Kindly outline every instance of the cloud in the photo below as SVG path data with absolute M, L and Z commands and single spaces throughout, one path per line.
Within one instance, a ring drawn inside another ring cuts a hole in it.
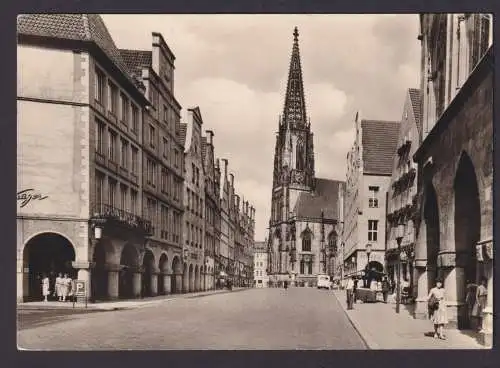
M 102 15 L 118 47 L 124 48 L 151 49 L 151 32 L 160 32 L 176 56 L 175 83 L 175 94 L 184 109 L 199 105 L 204 121 L 204 129 L 213 129 L 216 156 L 229 159 L 229 169 L 234 173 L 237 191 L 257 207 L 256 240 L 263 240 L 269 216 L 275 139 L 279 116 L 282 112 L 292 44 L 293 26 L 298 27 L 307 109 L 314 135 L 316 172 L 319 177 L 344 179 L 346 154 L 353 142 L 353 119 L 356 111 L 360 110 L 365 118 L 397 120 L 401 117 L 406 90 L 419 85 L 420 44 L 416 39 L 418 32 L 418 15 Z

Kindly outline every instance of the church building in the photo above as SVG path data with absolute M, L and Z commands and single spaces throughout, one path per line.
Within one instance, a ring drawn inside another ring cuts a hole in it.
M 268 252 L 270 284 L 281 285 L 287 280 L 291 285 L 315 285 L 318 274 L 334 274 L 333 262 L 337 252 L 342 210 L 342 195 L 344 182 L 328 179 L 316 178 L 315 173 L 313 135 L 310 122 L 307 117 L 298 40 L 299 33 L 295 26 L 294 39 L 289 71 L 283 114 L 279 119 L 279 127 L 276 139 L 273 180 L 271 217 L 269 223 Z

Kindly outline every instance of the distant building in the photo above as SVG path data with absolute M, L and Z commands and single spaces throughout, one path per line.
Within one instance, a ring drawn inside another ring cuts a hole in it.
M 386 195 L 391 180 L 393 161 L 393 155 L 396 150 L 399 132 L 399 122 L 361 119 L 360 114 L 357 112 L 355 119 L 356 134 L 354 143 L 350 151 L 347 155 L 347 177 L 344 202 L 343 255 L 345 274 L 359 273 L 368 269 L 378 272 L 384 272 L 386 208 Z
M 415 221 L 418 214 L 417 202 L 418 198 L 417 191 L 417 166 L 413 161 L 413 155 L 416 151 L 420 143 L 420 133 L 422 125 L 421 114 L 421 90 L 411 88 L 407 91 L 399 133 L 396 150 L 393 155 L 392 175 L 388 189 L 386 249 L 386 270 L 390 279 L 395 282 L 397 278 L 398 250 L 396 235 L 397 224 L 403 224 L 405 229 L 401 243 L 401 278 L 409 282 L 410 287 L 414 287 L 413 272 L 413 266 L 416 236 Z
M 269 277 L 267 273 L 268 271 L 268 255 L 267 240 L 263 242 L 255 242 L 255 245 L 253 255 L 253 259 L 254 277 L 253 277 L 255 288 L 265 288 L 269 287 Z
M 493 336 L 493 175 L 493 97 L 494 65 L 492 16 L 488 14 L 455 14 L 420 14 L 421 67 L 422 113 L 422 143 L 413 156 L 419 167 L 419 199 L 420 217 L 415 255 L 417 294 L 416 316 L 425 318 L 427 312 L 426 296 L 435 283 L 436 277 L 443 278 L 448 304 L 448 313 L 451 323 L 461 329 L 475 328 L 474 320 L 470 318 L 470 307 L 466 303 L 467 289 L 479 283 L 482 277 L 486 277 L 488 291 L 487 304 L 481 316 L 483 325 L 478 339 L 491 347 Z
M 280 118 L 276 141 L 274 163 L 271 217 L 269 223 L 269 236 L 268 241 L 270 282 L 281 284 L 285 281 L 291 281 L 291 284 L 304 284 L 315 285 L 318 274 L 334 274 L 333 260 L 338 254 L 338 243 L 340 231 L 341 213 L 340 206 L 343 181 L 316 178 L 315 173 L 313 135 L 310 122 L 307 117 L 298 40 L 298 30 L 295 28 L 283 114 Z

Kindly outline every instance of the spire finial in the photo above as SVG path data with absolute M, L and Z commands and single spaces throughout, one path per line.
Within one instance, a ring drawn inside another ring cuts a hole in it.
M 298 41 L 298 37 L 299 35 L 297 26 L 295 26 L 293 35 L 294 37 L 294 42 L 297 43 Z

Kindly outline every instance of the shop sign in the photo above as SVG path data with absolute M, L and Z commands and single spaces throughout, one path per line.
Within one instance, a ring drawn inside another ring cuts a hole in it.
M 29 203 L 33 201 L 38 200 L 40 201 L 45 199 L 49 197 L 47 196 L 35 191 L 35 189 L 31 188 L 27 189 L 25 189 L 17 192 L 17 201 L 20 202 L 20 207 L 22 208 L 29 204 Z

